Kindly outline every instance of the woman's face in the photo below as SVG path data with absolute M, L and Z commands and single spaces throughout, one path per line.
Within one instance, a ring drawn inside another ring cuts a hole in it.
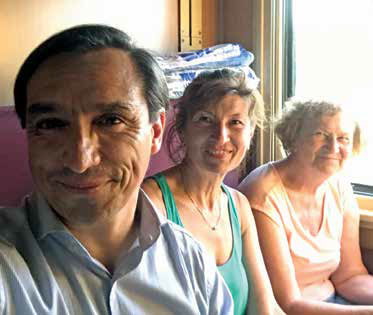
M 293 154 L 302 160 L 306 167 L 309 166 L 324 174 L 328 177 L 335 174 L 342 169 L 346 161 L 352 155 L 354 124 L 351 119 L 341 112 L 331 115 L 324 115 L 320 119 L 316 119 L 305 121 L 304 126 L 299 139 L 296 144 L 296 148 Z
M 250 105 L 248 101 L 237 95 L 226 95 L 219 101 L 199 110 L 190 117 L 188 119 L 181 136 L 186 146 L 186 160 L 195 167 L 204 170 L 224 175 L 239 165 L 249 147 L 254 127 L 251 123 L 248 116 Z

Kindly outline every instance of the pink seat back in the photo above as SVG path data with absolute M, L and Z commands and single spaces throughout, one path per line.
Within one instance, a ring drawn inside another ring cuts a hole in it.
M 19 204 L 24 196 L 32 190 L 32 180 L 28 165 L 27 150 L 26 133 L 21 127 L 13 107 L 7 106 L 0 106 L 0 206 L 11 206 Z

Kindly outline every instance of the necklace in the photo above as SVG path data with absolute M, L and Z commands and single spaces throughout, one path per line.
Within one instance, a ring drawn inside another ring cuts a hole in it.
M 219 214 L 217 219 L 214 225 L 211 225 L 209 221 L 206 217 L 202 209 L 201 210 L 188 192 L 187 192 L 183 176 L 181 170 L 180 171 L 180 175 L 182 180 L 184 192 L 188 197 L 192 203 L 194 207 L 200 214 L 205 222 L 209 227 L 212 231 L 216 231 L 217 228 L 220 222 L 221 218 L 222 211 L 221 206 L 221 196 L 220 194 L 218 203 L 219 207 Z

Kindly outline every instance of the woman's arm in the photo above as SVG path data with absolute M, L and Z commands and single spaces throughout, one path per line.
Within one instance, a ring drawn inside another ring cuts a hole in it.
M 155 180 L 151 178 L 146 178 L 148 179 L 145 179 L 141 186 L 141 187 L 156 207 L 157 210 L 163 215 L 167 217 L 166 210 L 163 199 L 163 196 L 161 191 L 158 185 Z
M 373 305 L 373 276 L 369 275 L 362 261 L 359 243 L 359 225 L 360 217 L 358 207 L 353 195 L 352 190 L 347 190 L 345 198 L 346 200 L 343 221 L 343 226 L 341 244 L 341 261 L 338 268 L 332 276 L 331 279 L 335 286 L 337 292 L 345 298 L 357 304 Z
M 250 206 L 245 196 L 235 190 L 236 206 L 240 220 L 242 237 L 244 261 L 249 283 L 251 284 L 247 312 L 247 314 L 285 314 L 278 305 L 274 297 L 270 282 L 265 267 L 258 240 L 255 223 Z
M 294 267 L 292 261 L 285 232 L 282 228 L 267 216 L 261 212 L 253 209 L 255 219 L 259 235 L 259 240 L 268 272 L 276 298 L 279 304 L 287 314 L 294 315 L 302 314 L 303 315 L 336 315 L 351 314 L 358 315 L 373 314 L 373 307 L 367 306 L 356 306 L 340 305 L 318 301 L 313 301 L 302 298 L 301 293 L 296 280 Z

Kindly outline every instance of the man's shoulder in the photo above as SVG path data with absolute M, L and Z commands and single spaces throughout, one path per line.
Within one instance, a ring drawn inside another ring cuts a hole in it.
M 17 239 L 20 235 L 21 231 L 28 225 L 27 215 L 25 206 L 21 206 L 19 207 L 0 207 L 0 242 L 8 243 L 8 245 L 13 244 L 17 241 Z
M 167 242 L 168 246 L 171 250 L 171 254 L 174 258 L 179 260 L 183 260 L 186 265 L 190 268 L 195 268 L 197 265 L 202 273 L 207 267 L 216 266 L 215 262 L 212 258 L 212 256 L 208 254 L 203 244 L 196 240 L 191 233 L 182 227 L 175 223 L 167 220 L 162 226 L 163 235 Z M 214 270 L 212 267 L 210 270 Z M 206 274 L 205 276 L 211 276 Z
M 203 244 L 194 238 L 193 235 L 182 227 L 168 220 L 162 224 L 162 235 L 167 245 L 167 254 L 169 258 L 181 273 L 191 281 L 195 282 L 195 287 L 204 288 L 209 292 L 209 288 L 213 287 L 217 277 L 218 272 L 216 266 L 213 256 L 208 253 Z M 209 294 L 205 292 L 204 294 Z
M 169 220 L 165 220 L 167 221 L 162 224 L 162 229 L 163 231 L 167 231 L 168 234 L 172 233 L 174 237 L 174 241 L 178 243 L 178 244 L 182 249 L 187 251 L 193 248 L 198 252 L 202 252 L 203 250 L 203 245 L 197 240 L 196 240 L 190 232 L 181 226 Z

